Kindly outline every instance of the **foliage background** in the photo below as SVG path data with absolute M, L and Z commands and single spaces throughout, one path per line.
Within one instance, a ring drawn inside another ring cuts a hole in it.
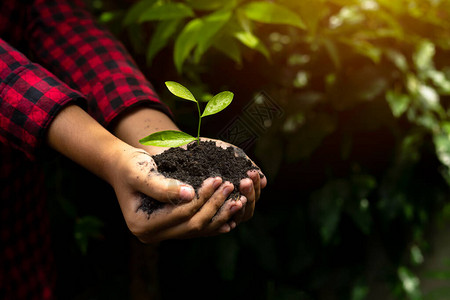
M 212 121 L 205 119 L 202 135 L 215 137 L 233 120 L 245 118 L 243 111 L 262 91 L 277 105 L 280 113 L 255 134 L 256 141 L 244 149 L 267 174 L 269 183 L 258 204 L 254 218 L 227 235 L 204 239 L 164 242 L 156 248 L 136 244 L 125 228 L 112 192 L 100 182 L 75 166 L 70 166 L 71 174 L 55 174 L 52 182 L 70 179 L 64 190 L 54 190 L 55 198 L 52 204 L 58 240 L 62 296 L 77 299 L 122 299 L 150 295 L 156 299 L 196 298 L 201 299 L 445 299 L 450 289 L 450 255 L 439 250 L 448 247 L 449 194 L 450 140 L 449 104 L 450 84 L 450 0 L 287 0 L 267 1 L 229 0 L 150 0 L 130 1 L 97 0 L 87 2 L 91 10 L 127 47 L 166 103 L 171 107 L 181 128 L 188 132 L 197 130 L 192 106 L 174 100 L 164 88 L 164 80 L 182 82 L 202 98 L 226 89 L 235 92 L 234 103 Z M 81 191 L 77 185 L 85 182 L 96 189 L 94 194 Z M 135 280 L 144 282 L 139 292 L 135 291 Z M 67 229 L 75 234 L 61 238 Z M 71 163 L 59 160 L 58 165 Z

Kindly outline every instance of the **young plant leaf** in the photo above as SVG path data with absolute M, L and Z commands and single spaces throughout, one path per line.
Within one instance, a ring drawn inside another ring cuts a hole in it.
M 142 144 L 146 145 L 162 147 L 178 147 L 189 143 L 197 139 L 196 138 L 184 132 L 171 130 L 161 131 L 152 134 L 138 141 Z
M 224 91 L 216 95 L 210 100 L 209 101 L 206 106 L 201 117 L 203 117 L 218 113 L 219 112 L 225 108 L 232 102 L 234 95 L 233 93 L 228 91 Z
M 176 82 L 172 81 L 167 81 L 165 83 L 170 92 L 176 96 L 177 96 L 184 99 L 192 101 L 197 103 L 197 101 L 190 91 L 187 88 L 180 84 Z

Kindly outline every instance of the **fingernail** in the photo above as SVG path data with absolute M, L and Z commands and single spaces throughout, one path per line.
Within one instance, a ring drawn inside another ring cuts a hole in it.
M 195 194 L 192 188 L 188 186 L 181 186 L 180 189 L 180 197 L 182 201 L 191 201 Z
M 231 229 L 232 229 L 236 228 L 237 224 L 235 221 L 231 221 L 230 224 Z
M 239 206 L 235 205 L 231 207 L 230 210 L 232 214 L 233 214 L 240 210 L 242 208 Z
M 252 182 L 251 179 L 249 179 L 246 181 L 250 180 L 250 181 L 243 189 L 243 192 L 247 194 L 251 192 L 253 188 L 253 180 Z
M 227 196 L 232 192 L 233 188 L 232 186 L 228 185 L 224 187 L 223 191 L 223 195 L 226 196 Z
M 226 233 L 230 231 L 231 229 L 230 225 L 226 224 L 225 224 L 221 226 L 219 230 L 220 233 Z
M 247 198 L 245 196 L 241 196 L 240 199 L 241 202 L 243 206 L 247 203 Z
M 216 177 L 214 180 L 213 184 L 213 188 L 216 189 L 221 185 L 222 181 L 223 180 L 219 177 Z

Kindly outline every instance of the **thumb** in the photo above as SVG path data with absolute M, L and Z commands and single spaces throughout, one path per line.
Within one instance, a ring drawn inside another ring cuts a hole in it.
M 170 178 L 165 177 L 160 174 L 150 174 L 144 180 L 140 182 L 139 190 L 143 193 L 153 198 L 158 201 L 168 203 L 178 203 L 181 201 L 187 202 L 192 200 L 195 196 L 195 192 L 193 187 L 178 180 Z

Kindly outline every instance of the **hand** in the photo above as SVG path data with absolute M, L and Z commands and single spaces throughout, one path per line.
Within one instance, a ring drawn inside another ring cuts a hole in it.
M 267 179 L 264 174 L 260 171 L 259 167 L 248 157 L 242 149 L 231 144 L 218 140 L 211 139 L 207 138 L 201 138 L 201 140 L 215 141 L 217 146 L 224 148 L 233 147 L 235 151 L 235 155 L 238 156 L 243 157 L 250 161 L 258 169 L 254 170 L 247 171 L 248 178 L 245 178 L 240 181 L 240 191 L 241 195 L 240 201 L 244 204 L 242 210 L 239 211 L 230 222 L 229 224 L 234 227 L 238 224 L 249 219 L 253 216 L 255 207 L 255 203 L 259 200 L 261 191 L 267 184 Z
M 140 149 L 133 148 L 123 152 L 121 157 L 117 160 L 115 174 L 110 183 L 114 188 L 123 214 L 128 227 L 132 233 L 145 243 L 154 242 L 175 238 L 186 238 L 202 236 L 209 236 L 230 231 L 235 225 L 227 223 L 235 214 L 243 208 L 243 203 L 239 201 L 226 201 L 234 187 L 230 182 L 222 182 L 222 178 L 207 178 L 199 190 L 197 197 L 192 187 L 174 179 L 166 178 L 157 172 L 156 164 L 148 153 Z M 139 209 L 143 199 L 145 194 L 163 204 L 150 215 Z
M 139 144 L 138 140 L 156 131 L 167 130 L 179 130 L 172 120 L 162 113 L 150 108 L 138 108 L 123 115 L 118 121 L 113 131 L 116 136 L 130 145 L 143 149 L 152 155 L 159 154 L 168 148 L 146 146 Z M 237 201 L 227 201 L 225 205 L 228 207 L 234 203 L 238 205 L 242 206 L 242 210 L 236 213 L 234 217 L 228 221 L 228 228 L 233 228 L 239 223 L 252 217 L 255 207 L 255 202 L 259 199 L 261 190 L 267 185 L 267 180 L 263 173 L 259 171 L 249 171 L 248 174 L 249 177 L 241 180 L 240 185 L 240 190 L 242 197 Z M 231 146 L 235 149 L 236 155 L 243 155 L 251 161 L 245 154 L 243 150 L 237 147 L 219 140 L 214 140 L 218 146 L 225 148 Z
M 227 222 L 234 214 L 242 208 L 242 203 L 238 201 L 223 205 L 233 187 L 231 183 L 223 183 L 220 178 L 206 180 L 200 190 L 197 198 L 191 187 L 173 179 L 168 179 L 157 173 L 155 163 L 149 154 L 144 150 L 136 148 L 115 137 L 80 108 L 72 104 L 60 111 L 48 128 L 47 139 L 49 146 L 76 162 L 112 185 L 115 190 L 125 219 L 130 230 L 143 242 L 152 242 L 172 238 L 182 238 L 198 236 L 212 235 L 228 231 L 232 228 Z M 149 216 L 139 209 L 143 193 L 165 203 L 161 209 Z M 178 206 L 174 203 L 182 201 Z

